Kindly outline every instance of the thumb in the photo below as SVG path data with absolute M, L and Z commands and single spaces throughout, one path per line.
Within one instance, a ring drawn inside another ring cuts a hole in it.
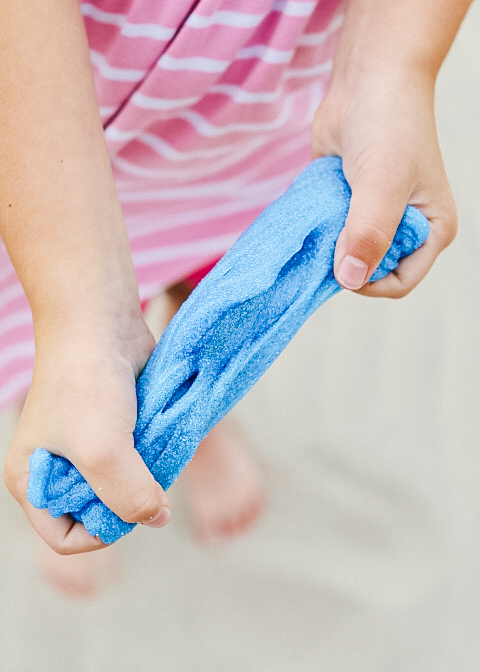
M 103 503 L 127 523 L 142 523 L 151 527 L 160 527 L 166 524 L 170 518 L 170 505 L 166 494 L 162 488 L 155 480 L 140 455 L 134 447 L 133 437 L 126 440 L 119 439 L 116 443 L 110 442 L 97 446 L 95 451 L 83 451 L 81 457 L 77 457 L 75 465 Z
M 334 272 L 337 280 L 345 289 L 358 290 L 367 282 L 388 250 L 404 213 L 409 196 L 409 190 L 399 188 L 399 180 L 389 179 L 388 165 L 372 170 L 359 173 L 351 185 L 352 193 L 350 205 L 345 225 L 337 241 L 334 262 Z

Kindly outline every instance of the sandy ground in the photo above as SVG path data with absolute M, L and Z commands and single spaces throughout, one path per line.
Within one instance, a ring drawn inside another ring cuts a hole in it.
M 476 1 L 441 74 L 438 87 L 438 123 L 447 168 L 458 203 L 461 227 L 458 237 L 420 287 L 403 301 L 369 300 L 344 293 L 319 310 L 236 411 L 256 443 L 270 493 L 266 516 L 251 534 L 225 549 L 201 550 L 188 537 L 188 516 L 177 486 L 173 488 L 174 519 L 166 530 L 139 529 L 119 544 L 120 564 L 116 581 L 107 584 L 99 601 L 79 604 L 54 594 L 37 576 L 33 539 L 20 511 L 3 487 L 0 491 L 0 668 L 1 672 L 158 672 L 468 672 L 480 670 L 480 455 L 480 359 L 477 345 L 480 328 L 479 287 L 476 275 L 480 245 L 479 185 L 480 181 L 480 4 Z M 0 417 L 0 443 L 5 450 L 13 427 L 12 416 Z

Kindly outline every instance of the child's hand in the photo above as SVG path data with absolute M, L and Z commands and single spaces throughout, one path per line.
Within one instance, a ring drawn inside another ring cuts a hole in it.
M 135 380 L 146 362 L 154 346 L 154 340 L 140 315 L 127 328 L 119 329 L 121 319 L 110 325 L 105 317 L 90 329 L 88 325 L 72 322 L 58 329 L 54 324 L 37 333 L 37 352 L 33 381 L 5 465 L 5 484 L 22 507 L 36 531 L 57 552 L 65 554 L 94 550 L 105 546 L 100 540 L 89 535 L 81 523 L 66 515 L 56 519 L 46 510 L 37 510 L 28 501 L 26 495 L 29 473 L 28 459 L 36 447 L 43 447 L 70 460 L 82 474 L 102 501 L 126 522 L 142 522 L 157 528 L 168 522 L 170 515 L 167 497 L 134 448 L 132 435 L 137 415 Z
M 438 255 L 453 239 L 457 226 L 454 200 L 444 170 L 434 121 L 434 88 L 437 75 L 471 0 L 390 0 L 347 0 L 345 20 L 335 58 L 330 89 L 316 113 L 312 130 L 312 157 L 332 154 L 342 157 L 345 176 L 352 190 L 351 204 L 345 227 L 337 243 L 335 258 L 335 275 L 341 285 L 369 296 L 401 297 L 413 289 L 425 275 Z M 398 269 L 379 282 L 366 284 L 388 248 L 407 204 L 415 205 L 430 221 L 430 235 L 422 247 L 400 263 Z
M 456 208 L 441 159 L 434 119 L 432 87 L 426 82 L 416 81 L 413 74 L 398 80 L 389 72 L 385 77 L 361 78 L 349 89 L 333 85 L 318 110 L 314 119 L 312 148 L 314 157 L 332 154 L 342 156 L 345 176 L 352 190 L 351 204 L 345 227 L 338 240 L 335 256 L 335 276 L 342 286 L 370 296 L 402 297 L 413 289 L 425 275 L 438 255 L 453 240 L 456 230 Z M 407 204 L 416 206 L 430 221 L 430 235 L 422 248 L 403 260 L 398 268 L 381 281 L 365 285 L 389 247 Z

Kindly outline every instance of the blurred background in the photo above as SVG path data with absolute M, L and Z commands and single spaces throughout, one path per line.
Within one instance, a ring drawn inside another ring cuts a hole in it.
M 421 285 L 402 301 L 373 300 L 341 293 L 312 317 L 281 357 L 235 411 L 256 446 L 270 497 L 265 516 L 250 534 L 229 546 L 203 549 L 190 538 L 188 513 L 177 485 L 172 488 L 173 520 L 165 530 L 138 529 L 118 545 L 119 558 L 114 580 L 107 581 L 97 601 L 73 601 L 53 592 L 40 578 L 35 559 L 35 542 L 19 508 L 2 486 L 0 493 L 0 670 L 4 672 L 158 672 L 430 672 L 477 672 L 480 668 L 480 390 L 480 290 L 477 275 L 480 264 L 480 2 L 475 3 L 440 74 L 437 93 L 438 125 L 447 169 L 458 205 L 461 232 Z M 4 455 L 15 424 L 12 413 L 0 417 L 0 452 Z

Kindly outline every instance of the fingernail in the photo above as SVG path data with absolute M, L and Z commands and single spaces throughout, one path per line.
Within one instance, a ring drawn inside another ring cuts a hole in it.
M 348 289 L 356 290 L 363 286 L 368 272 L 368 266 L 362 261 L 350 255 L 346 255 L 341 262 L 336 273 L 337 279 L 341 285 Z
M 159 528 L 165 526 L 169 521 L 171 516 L 171 512 L 169 508 L 165 506 L 163 506 L 160 511 L 159 514 L 147 522 L 142 523 L 149 527 L 155 528 Z

